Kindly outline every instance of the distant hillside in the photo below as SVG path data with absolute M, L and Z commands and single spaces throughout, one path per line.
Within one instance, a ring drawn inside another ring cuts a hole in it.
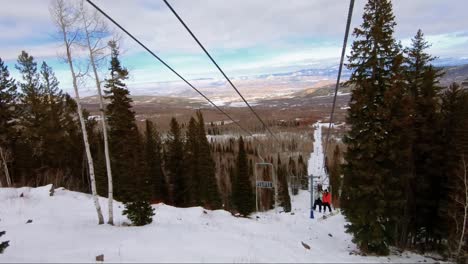
M 460 83 L 468 79 L 468 64 L 463 65 L 447 67 L 443 68 L 445 74 L 441 79 L 441 83 L 443 86 L 447 86 L 454 82 Z
M 460 83 L 468 81 L 468 64 L 464 64 L 466 65 L 452 66 L 442 67 L 442 71 L 446 73 L 440 78 L 440 84 L 445 87 L 449 85 L 454 82 Z M 329 84 L 319 87 L 306 89 L 297 92 L 292 95 L 295 96 L 302 97 L 306 96 L 310 97 L 325 96 L 330 96 L 334 94 L 335 84 Z M 339 88 L 339 93 L 343 94 L 352 92 L 350 86 L 345 86 L 341 85 Z
M 328 84 L 321 87 L 315 88 L 311 88 L 303 90 L 293 94 L 293 96 L 302 97 L 311 97 L 326 96 L 330 96 L 334 95 L 335 89 L 335 84 Z M 348 86 L 344 86 L 342 82 L 342 84 L 339 88 L 338 93 L 341 94 L 346 94 L 351 92 L 351 88 Z
M 256 76 L 253 80 L 243 79 L 237 79 L 236 82 L 240 82 L 238 86 L 245 97 L 252 103 L 269 104 L 278 101 L 288 104 L 296 101 L 294 99 L 306 100 L 306 98 L 334 96 L 335 83 L 331 75 L 335 74 L 334 69 L 312 71 L 309 69 L 295 72 L 270 75 L 262 75 Z M 166 109 L 181 108 L 198 108 L 207 105 L 207 102 L 203 100 L 200 96 L 191 90 L 186 90 L 182 93 L 175 90 L 173 95 L 137 95 L 131 96 L 135 105 L 139 108 L 162 108 Z M 200 89 L 218 105 L 228 107 L 243 107 L 244 105 L 228 85 L 218 89 L 208 88 Z M 442 68 L 445 73 L 440 80 L 441 85 L 446 87 L 453 82 L 461 83 L 468 80 L 468 64 L 456 66 L 447 66 Z M 87 108 L 93 110 L 98 109 L 98 100 L 97 96 L 91 96 L 81 99 Z M 339 95 L 348 95 L 351 91 L 351 87 L 343 85 L 347 78 L 349 78 L 349 71 L 341 78 L 344 80 L 339 88 Z M 313 74 L 324 74 L 325 71 L 330 78 L 321 79 Z M 294 86 L 290 80 L 294 80 Z
M 183 105 L 196 107 L 201 105 L 204 101 L 196 99 L 172 96 L 129 96 L 133 99 L 133 104 L 139 106 L 152 105 L 167 106 L 165 107 L 172 106 L 179 106 Z M 98 97 L 96 96 L 91 96 L 82 98 L 82 103 L 91 105 L 95 105 L 99 104 Z

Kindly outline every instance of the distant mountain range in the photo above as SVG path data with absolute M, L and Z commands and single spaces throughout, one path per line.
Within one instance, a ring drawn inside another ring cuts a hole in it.
M 282 96 L 294 93 L 306 89 L 331 84 L 336 77 L 338 71 L 338 67 L 329 67 L 327 68 L 313 68 L 303 69 L 295 71 L 247 76 L 232 77 L 231 79 L 236 86 L 249 99 Z M 181 81 L 173 81 L 171 82 L 162 82 L 142 83 L 130 87 L 132 95 L 174 96 L 188 98 L 199 98 L 198 94 Z M 231 101 L 238 97 L 225 79 L 207 78 L 197 78 L 190 81 L 195 87 L 214 100 L 222 100 Z M 348 79 L 350 72 L 345 69 L 341 78 Z
M 240 91 L 249 101 L 254 103 L 261 100 L 309 95 L 314 96 L 326 96 L 332 93 L 338 70 L 337 66 L 332 67 L 316 68 L 308 68 L 295 71 L 247 76 L 233 77 L 232 81 Z M 151 97 L 178 98 L 195 102 L 203 101 L 199 94 L 190 88 L 182 81 L 174 81 L 170 82 L 157 82 L 132 85 L 130 88 L 132 95 L 140 99 L 146 96 Z M 194 86 L 219 105 L 234 106 L 241 102 L 239 97 L 225 79 L 205 78 L 189 80 Z M 437 61 L 436 66 L 443 68 L 446 74 L 440 79 L 441 85 L 446 86 L 453 82 L 461 82 L 468 79 L 468 58 L 465 65 L 451 65 L 461 60 L 446 59 Z M 346 81 L 352 73 L 344 67 L 341 80 Z M 95 97 L 88 97 L 88 101 L 94 101 Z M 145 97 L 145 100 L 136 100 L 140 102 L 151 100 Z

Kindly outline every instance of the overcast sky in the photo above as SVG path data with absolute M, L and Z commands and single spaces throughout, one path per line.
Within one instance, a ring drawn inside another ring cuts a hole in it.
M 305 68 L 317 68 L 337 65 L 341 47 L 349 1 L 344 0 L 168 0 L 229 75 L 234 76 L 279 72 Z M 212 77 L 221 78 L 196 44 L 164 4 L 162 0 L 134 0 L 130 1 L 106 0 L 94 0 L 97 4 L 182 74 L 190 78 Z M 15 75 L 14 63 L 21 50 L 26 50 L 40 61 L 45 60 L 53 66 L 62 84 L 62 88 L 68 89 L 70 85 L 69 74 L 66 67 L 57 57 L 63 49 L 55 36 L 55 29 L 51 21 L 48 8 L 50 0 L 0 0 L 2 8 L 0 10 L 0 57 L 8 63 L 11 72 Z M 397 23 L 396 38 L 406 44 L 420 27 L 428 39 L 432 44 L 431 53 L 443 59 L 468 59 L 468 0 L 394 0 L 393 5 Z M 125 36 L 122 45 L 124 50 L 123 63 L 130 70 L 132 77 L 129 84 L 173 80 L 177 79 Z M 354 28 L 360 24 L 365 0 L 356 0 L 352 24 Z

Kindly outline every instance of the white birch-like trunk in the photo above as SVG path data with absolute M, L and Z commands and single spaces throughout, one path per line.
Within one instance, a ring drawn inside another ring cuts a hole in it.
M 7 163 L 6 158 L 4 153 L 3 148 L 0 147 L 0 154 L 2 161 L 4 169 L 4 175 L 5 173 L 7 187 L 11 187 L 12 184 L 11 179 L 10 177 Z M 2 187 L 1 184 L 1 180 L 0 183 L 0 187 Z
M 95 205 L 98 217 L 98 223 L 103 225 L 104 221 L 101 209 L 97 195 L 95 178 L 93 161 L 91 153 L 84 119 L 78 90 L 76 76 L 74 72 L 73 65 L 71 60 L 71 56 L 68 46 L 67 49 L 67 56 L 71 72 L 72 72 L 72 78 L 75 94 L 75 98 L 77 103 L 77 107 L 83 138 L 88 163 L 91 188 L 93 200 Z
M 76 36 L 71 39 L 67 35 L 70 31 L 69 27 L 70 21 L 65 21 L 65 12 L 64 4 L 63 0 L 57 0 L 56 2 L 57 4 L 56 9 L 54 14 L 61 31 L 66 50 L 66 57 L 70 68 L 77 107 L 85 148 L 88 164 L 91 187 L 93 201 L 97 212 L 98 218 L 98 223 L 103 225 L 104 221 L 96 190 L 96 183 L 95 178 L 93 161 L 90 149 L 87 132 L 83 115 L 79 93 L 77 80 L 77 76 L 74 69 L 71 52 L 71 45 L 74 40 Z
M 100 109 L 101 121 L 104 143 L 105 158 L 107 175 L 108 183 L 108 214 L 109 212 L 108 220 L 108 224 L 112 225 L 114 224 L 113 217 L 113 187 L 112 172 L 111 168 L 109 147 L 107 129 L 106 118 L 103 101 L 101 87 L 101 83 L 99 77 L 95 60 L 94 51 L 90 41 L 90 37 L 85 10 L 82 10 L 83 14 L 83 19 L 84 27 L 86 35 L 86 42 L 88 49 L 89 53 L 90 61 L 93 71 L 95 77 L 96 85 L 98 93 Z
M 467 173 L 467 169 L 466 164 L 464 156 L 462 161 L 463 163 L 464 176 L 463 176 L 465 196 L 464 207 L 463 221 L 461 233 L 460 234 L 460 238 L 458 244 L 457 253 L 457 257 L 460 257 L 461 252 L 463 243 L 464 243 L 464 240 L 466 229 L 468 214 L 468 190 Z

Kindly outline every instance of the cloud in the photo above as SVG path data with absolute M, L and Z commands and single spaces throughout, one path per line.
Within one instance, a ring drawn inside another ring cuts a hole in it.
M 222 52 L 226 50 L 257 47 L 262 46 L 279 47 L 291 45 L 290 41 L 299 38 L 336 40 L 342 38 L 349 1 L 309 0 L 279 1 L 263 0 L 238 0 L 234 1 L 204 0 L 195 1 L 177 0 L 169 1 L 208 49 L 214 52 Z M 164 4 L 163 1 L 145 0 L 124 1 L 104 0 L 95 0 L 96 4 L 106 11 L 116 20 L 155 50 L 164 53 L 197 53 L 200 49 Z M 464 11 L 468 8 L 466 1 L 452 0 L 413 0 L 409 1 L 394 0 L 394 11 L 398 24 L 396 33 L 398 38 L 409 38 L 421 27 L 427 35 L 447 33 L 466 30 L 468 19 Z M 5 1 L 0 12 L 0 26 L 4 40 L 15 42 L 52 35 L 55 31 L 49 16 L 48 6 L 50 2 L 46 0 L 22 0 L 20 1 Z M 354 13 L 353 26 L 360 25 L 365 0 L 357 0 Z M 137 46 L 131 41 L 126 41 L 133 51 Z M 14 23 L 13 27 L 7 28 L 7 21 Z M 2 56 L 6 52 L 3 48 L 6 44 L 1 44 Z
M 218 0 L 168 0 L 174 8 L 206 47 L 230 75 L 235 75 L 273 71 L 295 67 L 319 66 L 337 64 L 343 36 L 349 2 L 344 0 L 294 0 L 290 1 L 250 0 L 222 1 Z M 214 77 L 218 74 L 194 41 L 161 0 L 134 0 L 130 1 L 94 0 L 94 2 L 170 64 L 183 74 L 192 77 L 199 77 L 209 75 Z M 466 16 L 468 1 L 452 0 L 393 0 L 394 12 L 398 24 L 395 32 L 396 38 L 408 42 L 418 29 L 422 29 L 429 41 L 433 43 L 431 50 L 436 56 L 457 57 L 467 57 L 468 16 Z M 0 57 L 6 60 L 15 60 L 21 50 L 26 50 L 36 57 L 41 59 L 54 58 L 61 52 L 60 41 L 53 37 L 56 31 L 49 14 L 49 0 L 19 0 L 15 1 L 2 1 L 0 12 L 0 30 L 2 34 L 0 45 Z M 124 64 L 134 73 L 131 81 L 170 80 L 176 79 L 172 74 L 146 55 L 144 50 L 126 36 L 121 47 L 127 51 L 123 54 Z M 362 13 L 366 0 L 356 0 L 352 27 L 359 26 L 362 21 Z M 67 79 L 61 83 L 70 83 Z M 65 66 L 61 70 L 67 70 Z

